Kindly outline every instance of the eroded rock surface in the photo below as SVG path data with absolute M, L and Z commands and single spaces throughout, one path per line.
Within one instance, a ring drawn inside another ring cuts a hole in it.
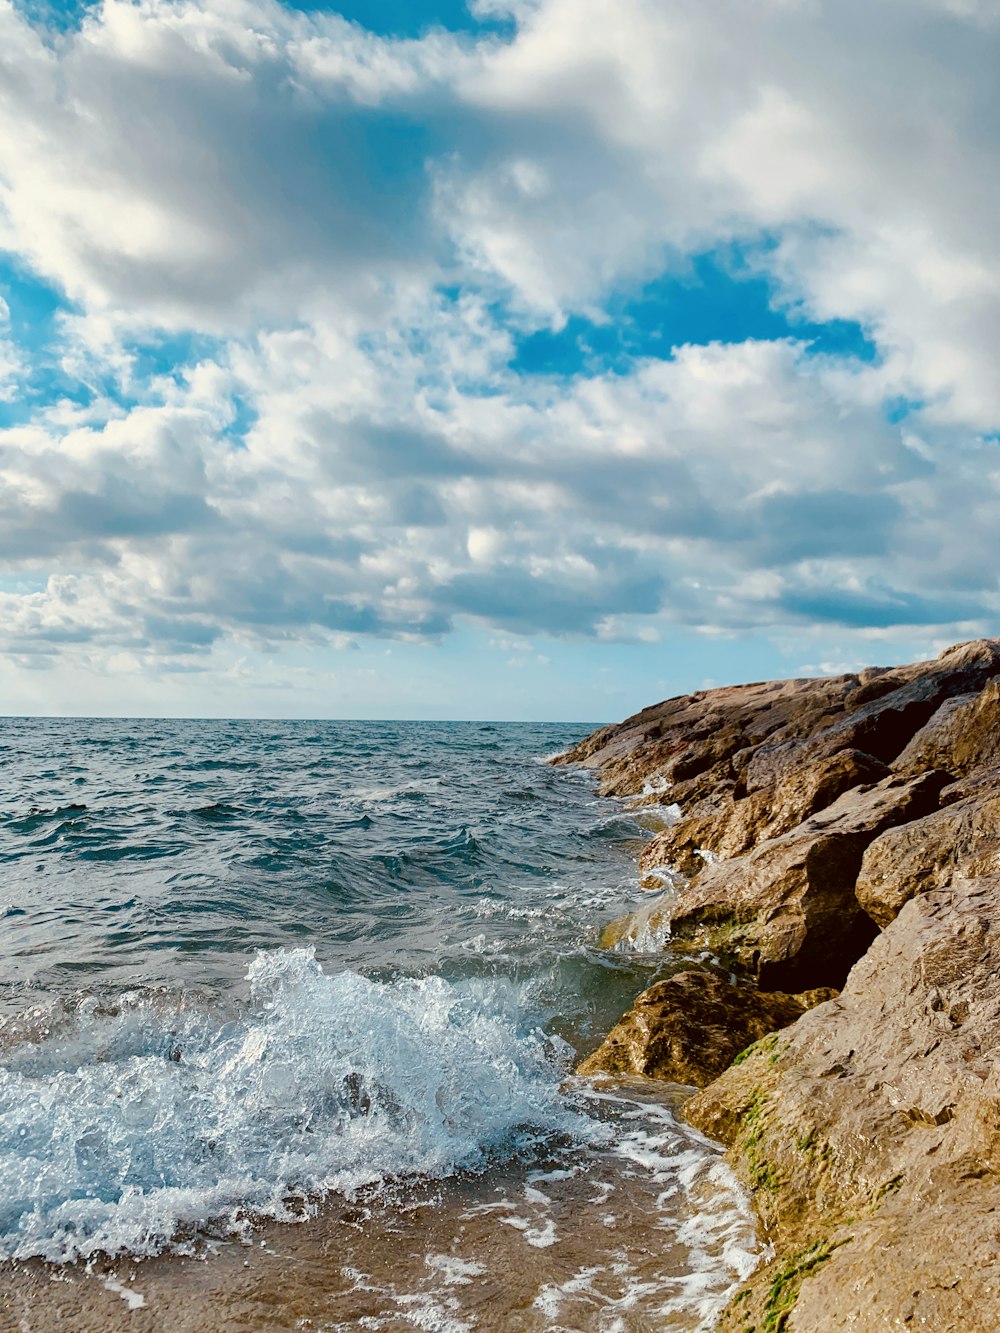
M 562 759 L 599 768 L 603 789 L 639 804 L 676 804 L 676 819 L 646 846 L 640 865 L 649 882 L 671 887 L 604 933 L 605 946 L 708 952 L 734 968 L 733 984 L 704 972 L 677 975 L 640 997 L 588 1066 L 703 1081 L 731 1047 L 760 1031 L 756 1046 L 688 1103 L 691 1122 L 727 1144 L 776 1249 L 776 1257 L 734 1301 L 720 1326 L 739 1330 L 937 1329 L 995 1330 L 1000 1319 L 1000 643 L 985 639 L 950 649 L 934 661 L 817 681 L 774 682 L 700 693 L 660 704 L 590 738 Z M 791 991 L 840 983 L 849 971 L 843 993 L 790 1020 Z
M 1000 769 L 991 771 L 983 789 L 918 820 L 886 831 L 869 845 L 863 857 L 855 891 L 858 904 L 881 929 L 887 926 L 911 897 L 947 885 L 957 878 L 972 878 L 1000 872 Z
M 855 885 L 865 849 L 883 830 L 919 817 L 934 808 L 946 776 L 933 772 L 908 780 L 892 778 L 847 792 L 829 807 L 781 837 L 765 841 L 745 856 L 708 865 L 694 884 L 682 892 L 670 912 L 672 936 L 687 942 L 697 942 L 735 961 L 769 989 L 841 984 L 850 966 L 875 935 L 875 926 L 855 898 Z
M 789 1329 L 896 1328 L 902 1310 L 916 1327 L 994 1330 L 1000 1321 L 1000 878 L 992 877 L 934 890 L 910 901 L 852 971 L 840 997 L 810 1011 L 688 1102 L 683 1113 L 696 1127 L 730 1145 L 730 1157 L 754 1193 L 757 1208 L 782 1257 L 754 1279 L 750 1295 L 732 1306 L 726 1327 L 743 1328 L 749 1311 L 763 1309 L 776 1276 L 791 1257 L 825 1253 L 802 1283 Z
M 965 775 L 1000 766 L 1000 680 L 995 678 L 988 681 L 981 691 L 957 696 L 943 703 L 924 726 L 915 734 L 893 763 L 894 771 L 910 775 L 933 767 L 944 768 L 955 775 Z
M 699 854 L 708 849 L 713 855 L 727 858 L 741 855 L 763 841 L 783 835 L 854 787 L 877 782 L 891 774 L 889 767 L 865 752 L 848 749 L 816 760 L 790 772 L 766 789 L 753 791 L 741 799 L 734 797 L 732 787 L 717 795 L 715 803 L 706 798 L 701 800 L 692 814 L 685 815 L 651 841 L 643 851 L 644 869 L 667 862 L 692 877 L 704 867 Z
M 781 835 L 855 786 L 886 777 L 888 764 L 906 777 L 937 767 L 956 775 L 983 766 L 991 742 L 991 718 L 997 714 L 1000 682 L 984 692 L 987 682 L 1000 675 L 1000 642 L 980 640 L 950 648 L 936 660 L 893 669 L 876 668 L 832 678 L 777 681 L 699 692 L 660 703 L 615 726 L 602 728 L 554 762 L 599 769 L 602 791 L 642 802 L 677 803 L 683 810 L 680 824 L 667 831 L 647 855 L 679 861 L 688 856 L 688 873 L 698 872 L 699 861 L 689 857 L 694 846 L 728 857 L 745 852 L 764 839 Z M 960 703 L 973 707 L 958 718 L 964 739 L 954 742 L 955 763 L 941 761 L 950 744 L 945 738 L 935 751 L 930 739 Z M 907 749 L 924 728 L 924 749 Z
M 611 1031 L 600 1048 L 579 1065 L 578 1073 L 638 1074 L 662 1080 L 702 1087 L 722 1073 L 742 1051 L 775 1029 L 789 1025 L 810 1008 L 837 993 L 828 989 L 793 995 L 736 985 L 727 979 L 705 970 L 688 970 L 656 984 L 640 995 L 632 1008 Z

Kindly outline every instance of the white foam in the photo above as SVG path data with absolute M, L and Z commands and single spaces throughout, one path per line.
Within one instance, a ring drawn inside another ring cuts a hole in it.
M 484 1266 L 476 1262 L 464 1260 L 457 1256 L 436 1254 L 426 1256 L 425 1262 L 430 1269 L 440 1275 L 445 1286 L 470 1285 L 475 1277 L 483 1275 L 486 1271 Z
M 637 816 L 641 816 L 641 821 L 644 826 L 657 825 L 661 828 L 669 828 L 677 824 L 682 819 L 682 810 L 679 804 L 637 805 L 630 805 L 629 808 L 633 810 Z
M 503 1224 L 519 1230 L 523 1235 L 526 1243 L 536 1248 L 547 1248 L 556 1243 L 558 1235 L 553 1219 L 545 1218 L 540 1225 L 532 1225 L 531 1221 L 521 1216 L 513 1216 L 499 1219 Z
M 380 984 L 349 972 L 326 976 L 309 949 L 260 953 L 250 968 L 251 999 L 240 1017 L 214 1024 L 204 1010 L 159 1005 L 136 995 L 110 1013 L 85 1002 L 69 1026 L 7 1050 L 0 1065 L 0 1257 L 65 1261 L 102 1252 L 156 1253 L 181 1231 L 202 1228 L 209 1219 L 234 1232 L 246 1227 L 248 1214 L 298 1221 L 329 1191 L 349 1194 L 386 1178 L 418 1173 L 439 1176 L 484 1165 L 493 1151 L 512 1152 L 547 1132 L 590 1135 L 597 1128 L 560 1098 L 559 1085 L 570 1049 L 524 1024 L 515 985 L 475 979 L 451 985 L 436 977 Z
M 649 1288 L 634 1283 L 619 1305 L 630 1306 L 641 1298 L 652 1300 L 651 1307 L 665 1322 L 672 1316 L 696 1314 L 699 1333 L 708 1333 L 735 1286 L 757 1268 L 762 1252 L 756 1238 L 749 1202 L 731 1171 L 706 1138 L 688 1127 L 681 1128 L 668 1106 L 647 1102 L 637 1104 L 624 1095 L 591 1085 L 586 1095 L 618 1110 L 619 1132 L 609 1152 L 658 1185 L 657 1208 L 676 1240 L 689 1251 L 685 1273 L 666 1277 Z
M 104 1275 L 101 1281 L 107 1290 L 121 1297 L 131 1311 L 144 1308 L 147 1303 L 144 1295 L 133 1288 L 127 1287 L 111 1275 Z
M 658 880 L 660 885 L 676 890 L 682 888 L 686 882 L 685 876 L 668 863 L 662 863 L 644 870 L 644 879 L 652 878 Z
M 488 919 L 498 918 L 508 920 L 545 920 L 549 913 L 545 907 L 521 908 L 509 904 L 505 902 L 498 902 L 487 899 L 479 899 L 475 905 L 474 910 L 477 917 Z
M 458 947 L 463 952 L 486 956 L 500 956 L 505 955 L 509 947 L 505 941 L 496 939 L 489 939 L 484 932 L 460 942 Z
M 454 1312 L 458 1303 L 447 1301 L 442 1302 L 427 1294 L 421 1292 L 394 1296 L 402 1319 L 419 1329 L 427 1330 L 427 1333 L 470 1333 L 475 1325 L 471 1322 L 455 1317 Z

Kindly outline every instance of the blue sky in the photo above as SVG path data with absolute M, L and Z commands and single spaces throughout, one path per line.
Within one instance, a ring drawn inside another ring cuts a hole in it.
M 670 693 L 750 678 L 835 671 L 929 655 L 957 639 L 998 632 L 1000 242 L 997 236 L 1000 10 L 994 0 L 764 1 L 518 0 L 284 5 L 275 0 L 150 0 L 86 5 L 0 3 L 0 383 L 0 657 L 5 712 L 612 719 Z

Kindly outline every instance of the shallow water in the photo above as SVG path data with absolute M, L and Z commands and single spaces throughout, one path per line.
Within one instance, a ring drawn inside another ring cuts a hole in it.
M 633 815 L 595 796 L 590 778 L 542 762 L 589 729 L 532 725 L 7 720 L 0 760 L 0 1259 L 6 1260 L 0 1328 L 691 1329 L 708 1326 L 728 1287 L 754 1263 L 754 1237 L 743 1199 L 713 1147 L 677 1123 L 661 1090 L 599 1088 L 566 1075 L 640 989 L 680 961 L 596 949 L 598 926 L 639 899 L 634 860 L 645 832 Z

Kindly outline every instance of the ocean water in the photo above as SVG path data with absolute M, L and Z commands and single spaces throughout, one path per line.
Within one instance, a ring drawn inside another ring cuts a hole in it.
M 576 1080 L 570 1070 L 644 986 L 683 960 L 596 948 L 599 926 L 640 899 L 634 864 L 647 817 L 596 797 L 591 776 L 544 763 L 590 729 L 563 725 L 55 720 L 5 720 L 0 746 L 0 1329 L 263 1329 L 708 1329 L 732 1285 L 754 1266 L 757 1251 L 746 1203 L 715 1148 L 675 1119 L 667 1090 Z

